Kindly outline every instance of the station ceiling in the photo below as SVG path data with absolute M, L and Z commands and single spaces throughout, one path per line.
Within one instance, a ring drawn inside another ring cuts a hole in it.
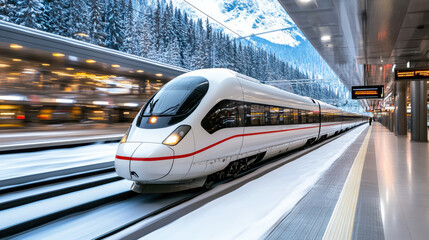
M 375 1 L 363 0 L 350 1 L 338 0 L 278 0 L 283 7 L 312 44 L 325 60 L 337 74 L 345 85 L 349 88 L 353 85 L 385 85 L 385 96 L 394 90 L 392 68 L 406 68 L 409 61 L 409 67 L 429 67 L 429 0 L 379 0 Z

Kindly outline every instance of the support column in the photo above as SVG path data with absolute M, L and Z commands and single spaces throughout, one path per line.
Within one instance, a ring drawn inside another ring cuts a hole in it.
M 407 131 L 406 102 L 406 96 L 407 82 L 403 81 L 401 82 L 397 82 L 396 85 L 396 89 L 395 110 L 395 134 L 398 135 L 407 135 Z
M 389 111 L 389 129 L 392 133 L 394 130 L 394 115 L 393 111 Z
M 427 80 L 421 81 L 412 81 L 411 84 L 411 140 L 423 142 L 427 142 Z

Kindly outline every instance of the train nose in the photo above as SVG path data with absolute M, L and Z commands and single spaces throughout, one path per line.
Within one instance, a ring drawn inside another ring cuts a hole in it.
M 167 175 L 170 171 L 173 165 L 174 159 L 174 151 L 166 145 L 154 143 L 124 143 L 119 145 L 115 162 L 116 171 L 118 175 L 130 180 L 143 182 L 146 181 L 153 181 L 161 178 Z
M 171 148 L 167 146 L 162 144 L 152 143 L 142 143 L 136 150 L 133 154 L 131 158 L 130 165 L 130 170 L 131 180 L 138 181 L 151 181 L 159 179 L 167 175 L 170 171 L 173 165 L 174 159 L 174 152 Z
M 141 143 L 122 143 L 118 145 L 117 153 L 115 159 L 115 169 L 118 175 L 122 177 L 127 179 L 131 179 L 130 170 L 130 162 L 132 154 L 134 153 Z

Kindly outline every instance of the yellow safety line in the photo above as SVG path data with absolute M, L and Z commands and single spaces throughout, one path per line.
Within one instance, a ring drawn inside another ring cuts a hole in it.
M 342 239 L 340 240 L 352 239 L 353 227 L 360 186 L 362 173 L 366 154 L 371 133 L 372 127 L 370 127 L 367 134 L 357 155 L 352 166 L 332 215 L 325 232 L 323 238 L 325 240 Z

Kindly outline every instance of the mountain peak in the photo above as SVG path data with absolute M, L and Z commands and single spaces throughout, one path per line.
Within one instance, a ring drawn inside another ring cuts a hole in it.
M 289 16 L 276 0 L 250 0 L 246 1 L 232 0 L 208 0 L 204 1 L 194 0 L 187 0 L 189 4 L 181 0 L 173 0 L 174 4 L 180 8 L 184 9 L 195 17 L 206 18 L 205 15 L 190 5 L 192 5 L 229 28 L 242 36 L 248 36 L 255 34 L 293 27 L 295 24 Z M 288 30 L 276 31 L 259 35 L 259 37 L 274 43 L 295 47 L 299 45 L 305 38 L 298 28 L 286 29 Z

